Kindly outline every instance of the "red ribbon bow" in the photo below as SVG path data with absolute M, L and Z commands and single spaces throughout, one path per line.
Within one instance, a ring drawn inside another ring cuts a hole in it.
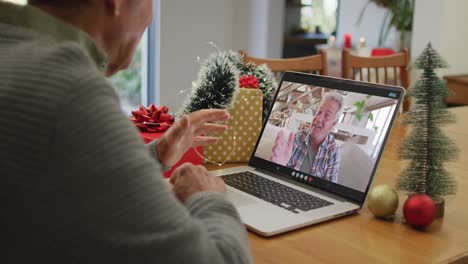
M 133 116 L 129 119 L 142 131 L 149 132 L 163 132 L 167 130 L 174 122 L 174 117 L 168 113 L 169 108 L 166 106 L 157 107 L 153 103 L 146 109 L 142 104 L 138 110 L 131 112 Z
M 250 76 L 244 75 L 240 77 L 239 82 L 241 88 L 258 88 L 258 78 L 255 77 L 251 75 Z

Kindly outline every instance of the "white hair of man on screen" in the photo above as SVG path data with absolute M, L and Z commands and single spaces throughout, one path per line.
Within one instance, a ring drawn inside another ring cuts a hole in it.
M 339 107 L 337 112 L 336 113 L 335 118 L 335 122 L 338 122 L 339 119 L 343 113 L 344 109 L 343 104 L 343 96 L 339 93 L 335 91 L 331 91 L 333 92 L 329 92 L 325 93 L 317 109 L 318 109 L 326 102 L 330 100 L 337 102 Z

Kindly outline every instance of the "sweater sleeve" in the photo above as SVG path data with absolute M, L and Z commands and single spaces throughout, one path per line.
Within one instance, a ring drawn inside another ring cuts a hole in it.
M 222 195 L 208 192 L 195 194 L 184 204 L 180 203 L 162 178 L 161 164 L 155 160 L 147 148 L 155 145 L 145 146 L 137 134 L 136 130 L 120 111 L 115 94 L 109 84 L 102 77 L 90 75 L 76 83 L 76 87 L 64 102 L 57 123 L 54 141 L 54 155 L 51 157 L 57 177 L 55 188 L 61 198 L 56 205 L 61 208 L 56 212 L 58 230 L 64 230 L 70 243 L 68 255 L 79 261 L 97 263 L 247 263 L 251 262 L 248 241 L 244 227 L 235 208 Z
M 163 171 L 166 171 L 170 169 L 171 167 L 164 165 L 160 160 L 157 145 L 158 140 L 154 140 L 151 142 L 146 144 L 147 147 L 149 151 L 151 156 L 157 161 L 158 161 Z

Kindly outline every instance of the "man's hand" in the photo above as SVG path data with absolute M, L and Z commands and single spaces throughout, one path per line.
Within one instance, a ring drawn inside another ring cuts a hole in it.
M 200 165 L 196 166 L 190 163 L 184 163 L 179 167 L 175 169 L 170 179 L 170 183 L 173 184 L 173 190 L 175 194 L 181 202 L 185 202 L 190 196 L 198 192 L 208 191 L 212 191 L 222 193 L 225 191 L 225 186 L 224 181 L 217 177 L 210 174 L 204 167 Z
M 294 139 L 294 133 L 288 131 L 289 134 L 286 140 L 285 130 L 281 129 L 278 133 L 273 146 L 272 151 L 271 161 L 272 161 L 281 165 L 285 166 L 289 160 L 292 154 L 293 143 Z
M 213 133 L 221 133 L 228 129 L 226 125 L 212 124 L 212 122 L 224 121 L 229 119 L 229 114 L 227 111 L 220 109 L 204 109 L 192 113 L 189 115 L 185 115 L 168 130 L 163 135 L 158 141 L 158 154 L 161 162 L 167 166 L 172 166 L 177 163 L 184 153 L 191 147 L 208 145 L 217 143 L 218 139 L 217 137 L 202 136 L 203 135 Z

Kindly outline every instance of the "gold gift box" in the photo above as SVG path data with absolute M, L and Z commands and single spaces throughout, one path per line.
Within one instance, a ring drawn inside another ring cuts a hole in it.
M 231 162 L 245 162 L 249 161 L 262 126 L 262 118 L 263 100 L 262 91 L 258 89 L 244 88 L 240 88 L 234 99 L 233 105 L 228 110 L 231 116 L 229 120 L 222 123 L 228 125 L 229 129 L 219 136 L 219 141 L 217 144 L 204 147 L 204 152 L 205 162 L 214 162 L 218 163 Z

